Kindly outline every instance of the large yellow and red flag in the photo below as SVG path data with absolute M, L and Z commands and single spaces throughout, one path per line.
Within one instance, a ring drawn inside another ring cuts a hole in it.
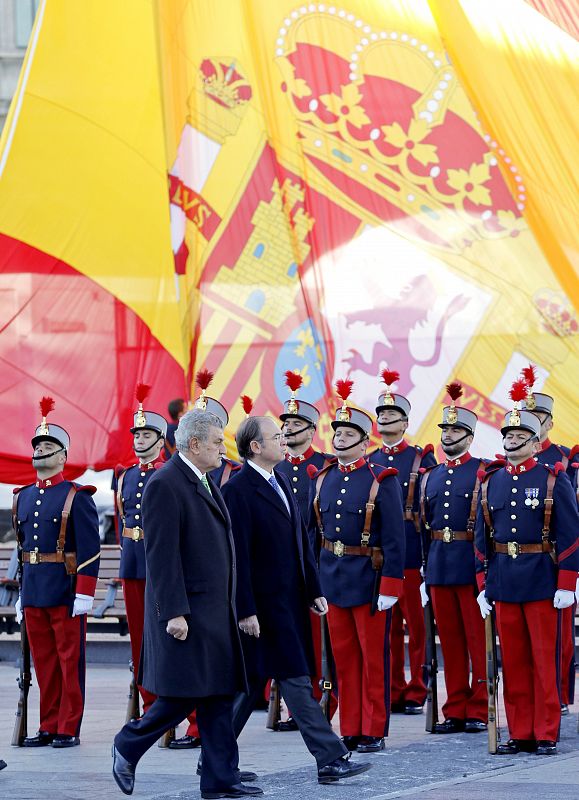
M 334 378 L 354 378 L 354 400 L 372 409 L 379 391 L 378 373 L 386 366 L 401 373 L 398 389 L 412 400 L 411 435 L 422 441 L 435 435 L 445 384 L 456 378 L 465 384 L 465 403 L 480 415 L 476 452 L 491 455 L 501 442 L 495 429 L 507 404 L 507 386 L 528 361 L 538 364 L 538 388 L 554 395 L 558 439 L 574 439 L 575 386 L 578 378 L 577 186 L 577 45 L 569 19 L 549 15 L 550 2 L 477 3 L 472 0 L 355 0 L 340 4 L 227 0 L 105 3 L 42 2 L 0 150 L 0 270 L 2 314 L 0 414 L 13 420 L 12 456 L 0 478 L 24 460 L 38 396 L 50 388 L 73 435 L 72 463 L 108 466 L 123 456 L 134 384 L 141 379 L 153 384 L 156 408 L 189 390 L 194 369 L 205 366 L 216 374 L 211 390 L 232 412 L 233 428 L 242 415 L 238 397 L 253 395 L 257 412 L 277 414 L 286 395 L 283 377 L 287 369 L 303 374 L 301 396 L 322 410 L 321 440 L 328 445 Z

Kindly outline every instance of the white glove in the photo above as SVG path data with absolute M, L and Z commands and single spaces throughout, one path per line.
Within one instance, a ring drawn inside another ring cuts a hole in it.
M 23 618 L 23 614 L 21 602 L 21 598 L 20 595 L 15 603 L 15 607 L 16 619 L 19 625 L 21 623 Z
M 579 576 L 577 579 L 575 592 L 576 602 L 579 603 Z
M 378 598 L 377 607 L 377 611 L 384 611 L 388 610 L 394 606 L 398 600 L 398 597 L 389 596 L 380 594 Z
M 482 618 L 485 619 L 491 613 L 492 609 L 492 605 L 488 601 L 485 594 L 484 588 L 477 597 L 477 602 L 480 608 Z
M 555 594 L 553 604 L 556 609 L 564 609 L 572 606 L 575 600 L 575 593 L 571 591 L 567 590 L 562 590 L 558 589 Z
M 425 608 L 429 602 L 429 598 L 425 582 L 420 583 L 420 594 L 422 607 Z
M 72 616 L 78 616 L 89 613 L 93 607 L 94 597 L 82 594 L 76 594 L 74 602 Z

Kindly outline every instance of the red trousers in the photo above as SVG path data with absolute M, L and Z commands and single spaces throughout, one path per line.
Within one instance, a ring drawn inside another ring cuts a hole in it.
M 134 674 L 136 680 L 139 673 L 139 667 L 143 636 L 145 606 L 144 605 L 145 587 L 146 583 L 144 579 L 122 579 L 131 646 L 131 654 L 133 662 Z M 143 703 L 143 714 L 147 711 L 157 697 L 139 684 L 139 690 Z M 190 724 L 186 734 L 198 737 L 199 733 L 196 723 L 195 711 L 189 718 Z
M 84 707 L 86 665 L 85 661 L 86 615 L 71 617 L 67 605 L 45 608 L 25 607 L 25 618 L 30 646 L 40 693 L 40 730 L 46 733 L 79 736 Z
M 392 621 L 390 637 L 392 668 L 391 704 L 402 704 L 411 700 L 423 705 L 426 698 L 426 687 L 424 679 L 425 647 L 425 636 L 424 613 L 422 608 L 419 588 L 422 580 L 418 569 L 409 569 L 404 572 L 403 592 L 398 602 L 392 609 Z M 404 621 L 407 625 L 409 640 L 408 645 L 410 672 L 410 682 L 406 682 L 405 674 Z
M 390 715 L 390 660 L 389 635 L 391 612 L 378 612 L 371 617 L 369 604 L 346 608 L 330 605 L 328 617 L 329 628 L 338 681 L 340 712 L 340 728 L 343 736 L 366 736 L 381 737 L 387 735 Z
M 575 659 L 575 616 L 576 606 L 574 603 L 571 607 L 561 610 L 562 639 L 561 646 L 561 702 L 568 705 L 573 703 L 574 699 Z
M 557 641 L 557 611 L 553 606 L 552 599 L 522 603 L 496 602 L 497 627 L 500 641 L 504 684 L 503 691 L 505 707 L 510 737 L 514 739 L 557 741 L 561 715 L 557 681 L 556 647 Z
M 488 718 L 488 705 L 486 679 L 486 656 L 484 623 L 474 594 L 475 590 L 473 585 L 463 585 L 447 586 L 435 585 L 430 587 L 436 623 L 444 660 L 444 675 L 447 694 L 447 699 L 442 708 L 444 718 L 474 719 L 486 722 Z

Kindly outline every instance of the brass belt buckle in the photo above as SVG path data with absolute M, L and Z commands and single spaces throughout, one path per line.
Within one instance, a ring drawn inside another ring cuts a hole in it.
M 443 534 L 442 538 L 443 542 L 448 543 L 452 542 L 453 538 L 453 531 L 449 527 L 445 527 L 443 530 Z
M 31 564 L 35 564 L 39 563 L 38 560 L 38 555 L 36 551 L 30 551 L 29 556 L 29 563 Z
M 335 542 L 334 543 L 334 554 L 338 557 L 342 557 L 344 554 L 344 544 L 339 540 Z
M 519 554 L 519 546 L 517 542 L 512 542 L 510 540 L 507 544 L 507 553 L 511 558 L 516 559 Z
M 135 542 L 140 540 L 141 530 L 139 527 L 134 527 L 132 533 L 132 538 Z

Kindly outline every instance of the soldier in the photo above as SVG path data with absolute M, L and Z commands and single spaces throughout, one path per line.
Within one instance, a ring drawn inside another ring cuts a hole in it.
M 392 713 L 421 714 L 426 697 L 426 686 L 424 681 L 425 635 L 424 617 L 421 604 L 420 586 L 422 579 L 419 571 L 423 561 L 420 531 L 418 483 L 419 469 L 430 468 L 436 464 L 431 443 L 423 448 L 409 444 L 405 438 L 411 406 L 407 398 L 391 391 L 392 384 L 399 380 L 399 372 L 383 370 L 382 377 L 387 389 L 379 395 L 376 411 L 378 431 L 382 438 L 383 446 L 369 454 L 370 466 L 396 467 L 403 497 L 406 543 L 406 550 L 403 591 L 398 603 L 392 608 L 391 647 L 392 671 L 391 707 Z M 408 645 L 410 672 L 410 682 L 405 680 L 404 625 L 406 620 L 409 639 Z
M 158 413 L 143 410 L 143 403 L 150 393 L 150 386 L 139 382 L 135 394 L 139 406 L 134 415 L 133 426 L 130 430 L 133 437 L 133 449 L 138 462 L 127 468 L 120 465 L 115 469 L 116 485 L 116 503 L 119 520 L 119 536 L 121 547 L 121 557 L 119 575 L 122 581 L 131 643 L 131 650 L 135 680 L 139 674 L 139 666 L 143 635 L 146 568 L 141 506 L 143 493 L 150 478 L 163 463 L 160 457 L 164 446 L 167 427 L 166 420 Z M 139 691 L 143 701 L 143 708 L 145 713 L 156 698 L 139 685 Z
M 484 474 L 476 526 L 476 564 L 481 614 L 485 618 L 491 611 L 491 602 L 495 604 L 502 659 L 505 709 L 511 738 L 496 751 L 500 754 L 510 755 L 520 752 L 535 752 L 541 755 L 555 754 L 561 714 L 557 683 L 556 648 L 559 610 L 569 607 L 573 604 L 579 560 L 578 542 L 579 516 L 573 491 L 562 464 L 553 467 L 540 464 L 533 457 L 539 447 L 540 423 L 535 414 L 519 408 L 525 394 L 524 381 L 516 381 L 511 390 L 515 408 L 506 415 L 501 430 L 507 462 L 497 462 Z
M 290 371 L 286 371 L 286 384 L 291 391 L 290 399 L 286 401 L 280 418 L 287 448 L 284 460 L 276 468 L 288 478 L 302 517 L 307 526 L 310 512 L 310 488 L 311 482 L 307 469 L 312 465 L 318 470 L 329 464 L 330 457 L 314 449 L 312 445 L 320 415 L 318 410 L 310 403 L 296 399 L 295 394 L 301 387 L 303 382 L 302 376 Z M 311 619 L 315 662 L 318 673 L 321 673 L 321 624 L 320 617 L 312 612 Z M 278 723 L 277 730 L 282 731 L 298 730 L 297 725 L 291 716 L 287 720 Z M 313 696 L 319 700 L 321 696 L 320 683 L 322 674 L 312 676 Z M 337 708 L 337 702 L 332 694 L 331 700 L 330 717 L 334 714 Z M 312 542 L 314 553 L 318 554 L 317 542 Z
M 442 709 L 446 721 L 437 724 L 433 733 L 442 734 L 462 732 L 475 733 L 485 731 L 488 714 L 487 702 L 485 636 L 476 601 L 476 582 L 474 566 L 474 530 L 477 500 L 480 483 L 477 473 L 483 462 L 470 456 L 469 449 L 473 440 L 478 417 L 471 410 L 456 406 L 456 400 L 463 394 L 460 383 L 452 383 L 446 387 L 452 403 L 443 408 L 441 445 L 446 457 L 444 462 L 425 471 L 421 476 L 420 499 L 426 555 L 425 583 L 420 587 L 424 606 L 429 600 L 425 586 L 429 588 L 444 660 L 444 674 L 447 697 Z
M 555 444 L 550 441 L 549 434 L 553 427 L 553 416 L 554 398 L 546 394 L 532 391 L 536 378 L 536 369 L 532 364 L 522 370 L 522 376 L 527 386 L 527 393 L 522 407 L 533 412 L 539 419 L 541 424 L 540 437 L 540 447 L 534 456 L 539 463 L 553 465 L 558 462 L 562 463 L 569 477 L 573 479 L 573 471 L 571 464 L 575 455 L 579 450 L 578 444 L 571 450 L 567 446 Z M 574 702 L 575 677 L 575 605 L 561 611 L 562 636 L 561 641 L 561 658 L 562 662 L 561 679 L 561 709 L 563 714 L 568 714 L 568 706 Z
M 405 540 L 401 490 L 394 469 L 373 469 L 365 459 L 372 423 L 371 417 L 365 412 L 347 405 L 353 381 L 338 381 L 336 385 L 343 402 L 331 424 L 334 431 L 333 449 L 338 459 L 319 472 L 311 471 L 315 486 L 314 515 L 310 519 L 310 527 L 315 533 L 316 525 L 321 535 L 320 572 L 323 591 L 329 602 L 328 622 L 339 687 L 341 732 L 347 749 L 365 753 L 382 751 L 388 730 L 390 710 L 390 658 L 389 633 L 391 614 L 375 614 L 376 610 L 389 611 L 402 593 Z
M 163 450 L 165 460 L 168 460 L 176 450 L 175 443 L 175 432 L 178 426 L 179 419 L 186 412 L 185 401 L 181 398 L 177 398 L 169 402 L 168 407 L 168 411 L 171 421 L 167 426 L 164 446 Z
M 80 744 L 79 734 L 84 708 L 86 615 L 92 608 L 99 567 L 100 545 L 97 509 L 92 498 L 96 487 L 79 485 L 64 479 L 63 472 L 70 443 L 69 434 L 61 427 L 46 421 L 47 414 L 54 409 L 54 400 L 44 397 L 41 402 L 42 421 L 31 442 L 34 449 L 32 463 L 37 475 L 37 482 L 14 491 L 13 514 L 22 566 L 20 599 L 16 602 L 19 621 L 23 610 L 40 692 L 40 726 L 37 734 L 24 740 L 24 747 L 38 747 L 50 745 L 55 748 L 71 747 Z

